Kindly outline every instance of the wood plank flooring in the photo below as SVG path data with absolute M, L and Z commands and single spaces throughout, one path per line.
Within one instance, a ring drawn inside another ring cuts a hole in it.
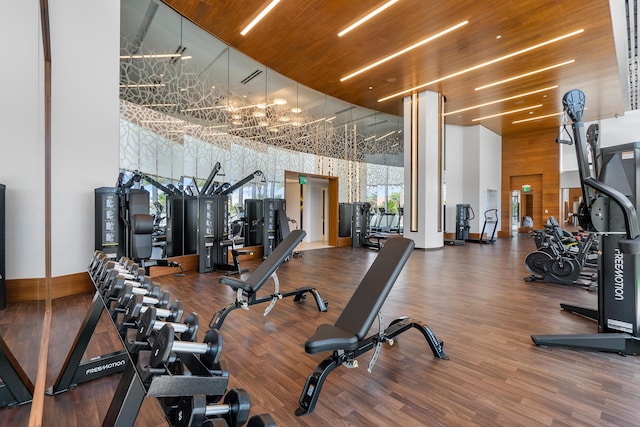
M 581 288 L 522 281 L 527 272 L 523 260 L 535 245 L 526 235 L 513 239 L 499 239 L 495 245 L 466 244 L 433 251 L 414 250 L 382 310 L 386 323 L 405 315 L 425 322 L 443 342 L 449 361 L 434 358 L 423 336 L 415 329 L 399 336 L 393 347 L 384 347 L 371 375 L 366 370 L 372 351 L 360 357 L 360 369 L 339 368 L 330 373 L 314 412 L 300 418 L 294 415 L 305 379 L 328 354 L 306 355 L 303 344 L 321 322 L 333 324 L 378 252 L 358 247 L 306 250 L 304 258 L 293 258 L 277 271 L 282 292 L 303 286 L 315 286 L 329 303 L 329 311 L 321 314 L 310 296 L 302 305 L 289 298 L 280 300 L 268 316 L 261 315 L 267 304 L 231 312 L 221 327 L 224 341 L 222 356 L 230 375 L 230 387 L 244 387 L 251 395 L 251 414 L 270 413 L 280 426 L 640 426 L 640 358 L 593 352 L 533 346 L 530 334 L 596 333 L 596 323 L 559 310 L 560 301 L 595 307 L 596 295 Z M 119 374 L 82 385 L 69 392 L 45 398 L 44 426 L 100 426 L 116 387 Z M 162 276 L 156 282 L 200 316 L 202 338 L 212 313 L 235 299 L 232 290 L 217 282 L 218 273 L 190 273 L 185 277 Z M 53 384 L 91 300 L 92 294 L 54 300 L 47 385 Z M 36 347 L 38 338 L 31 322 L 22 323 L 17 316 L 29 317 L 11 307 L 0 314 L 0 332 L 32 375 L 37 356 L 26 343 Z M 121 349 L 117 335 L 105 316 L 96 331 L 86 356 L 90 357 Z M 166 425 L 155 400 L 146 399 L 135 425 L 139 426 Z M 29 406 L 13 409 L 0 409 L 0 426 L 20 426 Z M 260 261 L 246 261 L 242 265 L 254 269 Z

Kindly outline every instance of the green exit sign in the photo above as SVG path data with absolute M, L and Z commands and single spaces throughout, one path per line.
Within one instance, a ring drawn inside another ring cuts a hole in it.
M 307 184 L 307 177 L 304 175 L 299 175 L 299 184 L 303 185 Z

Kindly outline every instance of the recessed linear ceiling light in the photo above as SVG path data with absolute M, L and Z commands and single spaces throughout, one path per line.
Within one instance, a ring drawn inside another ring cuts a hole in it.
M 130 55 L 122 55 L 121 54 L 120 59 L 155 59 L 176 58 L 181 57 L 181 54 L 177 53 L 173 53 L 171 54 L 152 54 Z
M 140 104 L 141 107 L 171 107 L 176 106 L 179 104 L 173 103 L 159 103 L 157 104 Z
M 515 99 L 542 92 L 549 90 L 556 89 L 558 85 L 547 87 L 533 91 L 529 92 L 523 93 L 509 97 L 473 106 L 445 113 L 443 116 L 446 116 L 478 108 L 498 103 Z
M 129 84 L 125 83 L 118 86 L 121 88 L 148 88 L 165 87 L 165 83 L 140 84 Z
M 530 106 L 514 110 L 512 110 L 492 115 L 478 118 L 472 119 L 472 121 L 479 121 L 491 118 L 507 115 L 532 109 L 541 107 L 543 105 L 541 104 L 536 104 L 538 105 Z
M 490 87 L 505 83 L 518 79 L 526 77 L 542 72 L 570 64 L 576 62 L 573 58 L 572 60 L 566 61 L 561 63 L 546 67 L 542 68 L 529 72 L 519 75 L 515 76 L 499 81 L 495 82 L 479 87 L 475 88 L 476 91 L 484 89 Z
M 461 27 L 467 24 L 469 21 L 463 21 L 423 40 L 414 44 L 395 53 L 381 59 L 350 74 L 346 76 L 341 78 L 340 81 L 344 81 L 348 79 L 371 69 L 377 66 L 401 55 L 425 44 L 440 37 Z
M 377 138 L 376 137 L 376 141 L 382 140 L 382 139 L 391 135 L 395 133 L 395 131 L 392 131 L 388 133 Z
M 386 3 L 365 16 L 338 33 L 338 36 L 341 37 L 357 27 L 372 18 L 392 5 L 399 0 L 391 0 Z
M 192 108 L 186 109 L 182 109 L 181 112 L 188 112 L 201 111 L 212 110 L 216 109 L 225 108 L 225 106 L 208 106 L 206 107 Z
M 556 113 L 540 116 L 533 117 L 525 119 L 514 121 L 513 120 L 512 124 L 516 124 L 526 122 L 532 121 L 540 119 L 552 117 L 557 116 L 564 114 L 564 112 L 559 112 L 561 113 Z
M 280 0 L 272 0 L 270 4 L 261 11 L 241 32 L 241 35 L 244 36 L 261 20 L 278 4 Z
M 428 86 L 445 80 L 451 78 L 459 76 L 468 72 L 473 71 L 516 56 L 544 46 L 584 32 L 584 28 L 576 31 L 569 33 L 563 35 L 512 53 L 471 67 L 451 74 L 435 80 L 417 86 L 385 97 L 378 100 L 379 103 L 390 99 L 410 93 Z

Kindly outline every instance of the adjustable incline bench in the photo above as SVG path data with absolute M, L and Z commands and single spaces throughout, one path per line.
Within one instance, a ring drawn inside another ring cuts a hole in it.
M 240 308 L 248 309 L 249 306 L 266 302 L 270 302 L 264 313 L 266 317 L 278 300 L 286 297 L 295 296 L 294 301 L 300 301 L 306 298 L 305 292 L 313 294 L 319 311 L 323 312 L 327 310 L 327 302 L 323 300 L 318 291 L 311 287 L 301 287 L 292 292 L 284 293 L 279 293 L 279 283 L 276 273 L 281 264 L 291 256 L 294 249 L 302 240 L 306 234 L 303 230 L 294 230 L 282 241 L 278 245 L 251 275 L 245 280 L 233 277 L 220 277 L 219 282 L 229 286 L 237 292 L 236 301 L 228 305 L 214 314 L 209 325 L 211 328 L 220 329 L 227 315 L 233 310 Z M 274 293 L 265 297 L 257 298 L 257 293 L 271 276 L 274 282 Z
M 298 416 L 313 412 L 324 382 L 330 372 L 341 365 L 349 367 L 358 367 L 356 357 L 370 350 L 375 349 L 368 368 L 370 373 L 377 359 L 383 342 L 392 345 L 394 337 L 411 328 L 417 328 L 425 337 L 435 357 L 442 359 L 447 359 L 443 349 L 443 342 L 438 340 L 426 324 L 404 317 L 396 319 L 385 330 L 382 323 L 381 308 L 413 249 L 414 241 L 404 238 L 392 238 L 384 245 L 334 325 L 323 324 L 318 327 L 315 334 L 305 342 L 305 352 L 312 354 L 333 350 L 333 354 L 322 361 L 307 379 L 299 401 L 300 407 L 295 411 Z M 376 315 L 379 320 L 380 332 L 365 339 Z

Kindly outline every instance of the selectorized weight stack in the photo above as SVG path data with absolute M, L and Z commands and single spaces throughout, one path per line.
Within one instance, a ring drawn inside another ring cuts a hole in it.
M 371 205 L 367 202 L 357 202 L 352 204 L 351 236 L 352 238 L 352 247 L 357 247 L 368 246 L 368 241 L 370 214 Z

